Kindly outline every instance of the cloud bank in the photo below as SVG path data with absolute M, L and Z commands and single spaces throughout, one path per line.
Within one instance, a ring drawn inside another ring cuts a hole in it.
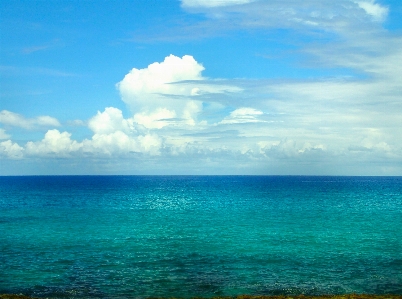
M 0 151 L 3 157 L 10 159 L 49 158 L 78 159 L 96 159 L 101 158 L 139 160 L 150 159 L 171 167 L 174 160 L 186 158 L 207 168 L 230 162 L 225 169 L 235 169 L 240 172 L 252 166 L 260 171 L 267 169 L 278 172 L 279 164 L 297 172 L 322 171 L 321 167 L 341 173 L 345 164 L 353 165 L 353 171 L 358 171 L 366 163 L 377 163 L 382 166 L 375 170 L 397 174 L 402 165 L 402 143 L 400 111 L 399 80 L 389 82 L 386 71 L 383 77 L 378 75 L 387 70 L 377 69 L 377 78 L 347 79 L 270 81 L 262 80 L 214 80 L 201 77 L 201 72 L 204 68 L 192 56 L 176 57 L 170 54 L 162 63 L 155 63 L 142 70 L 134 69 L 117 85 L 124 100 L 133 111 L 131 117 L 124 117 L 120 108 L 108 107 L 88 120 L 88 129 L 92 131 L 92 137 L 80 141 L 74 140 L 71 133 L 54 129 L 48 130 L 43 139 L 22 144 L 8 140 L 0 142 Z M 2 123 L 29 129 L 34 125 L 60 125 L 52 117 L 28 119 L 8 111 L 2 111 Z M 238 101 L 223 105 L 220 99 L 225 86 L 231 86 L 239 97 L 255 98 L 248 107 Z M 395 91 L 384 94 L 385 86 L 394 85 Z M 209 115 L 215 113 L 221 116 L 219 121 Z M 9 137 L 3 129 L 3 137 Z M 157 79 L 152 82 L 153 75 Z

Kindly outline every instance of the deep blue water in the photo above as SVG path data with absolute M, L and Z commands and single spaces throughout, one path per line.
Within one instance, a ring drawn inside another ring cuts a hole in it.
M 250 294 L 338 294 L 346 293 L 402 294 L 402 177 L 214 176 L 36 176 L 32 177 L 0 177 L 0 293 L 22 293 L 39 297 L 76 298 L 107 298 L 184 297 Z

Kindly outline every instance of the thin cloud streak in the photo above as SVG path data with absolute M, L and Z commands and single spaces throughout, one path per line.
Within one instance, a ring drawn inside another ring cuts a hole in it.
M 54 77 L 77 77 L 81 75 L 54 69 L 41 67 L 21 67 L 6 65 L 0 65 L 0 74 L 7 77 L 10 76 L 29 76 L 36 75 Z

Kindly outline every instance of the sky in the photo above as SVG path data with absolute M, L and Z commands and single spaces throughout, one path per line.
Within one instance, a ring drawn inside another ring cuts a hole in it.
M 397 0 L 149 0 L 79 1 L 75 0 L 47 1 L 5 0 L 0 6 L 0 175 L 260 175 L 402 175 L 402 2 Z

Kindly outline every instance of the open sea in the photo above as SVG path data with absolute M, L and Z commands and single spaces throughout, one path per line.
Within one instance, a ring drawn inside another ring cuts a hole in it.
M 402 294 L 402 177 L 336 177 L 302 176 L 22 176 L 18 177 L 0 177 L 0 293 L 13 293 L 52 298 L 94 298 L 205 297 L 247 294 L 255 295 L 302 294 L 310 295 L 356 293 L 381 294 Z

